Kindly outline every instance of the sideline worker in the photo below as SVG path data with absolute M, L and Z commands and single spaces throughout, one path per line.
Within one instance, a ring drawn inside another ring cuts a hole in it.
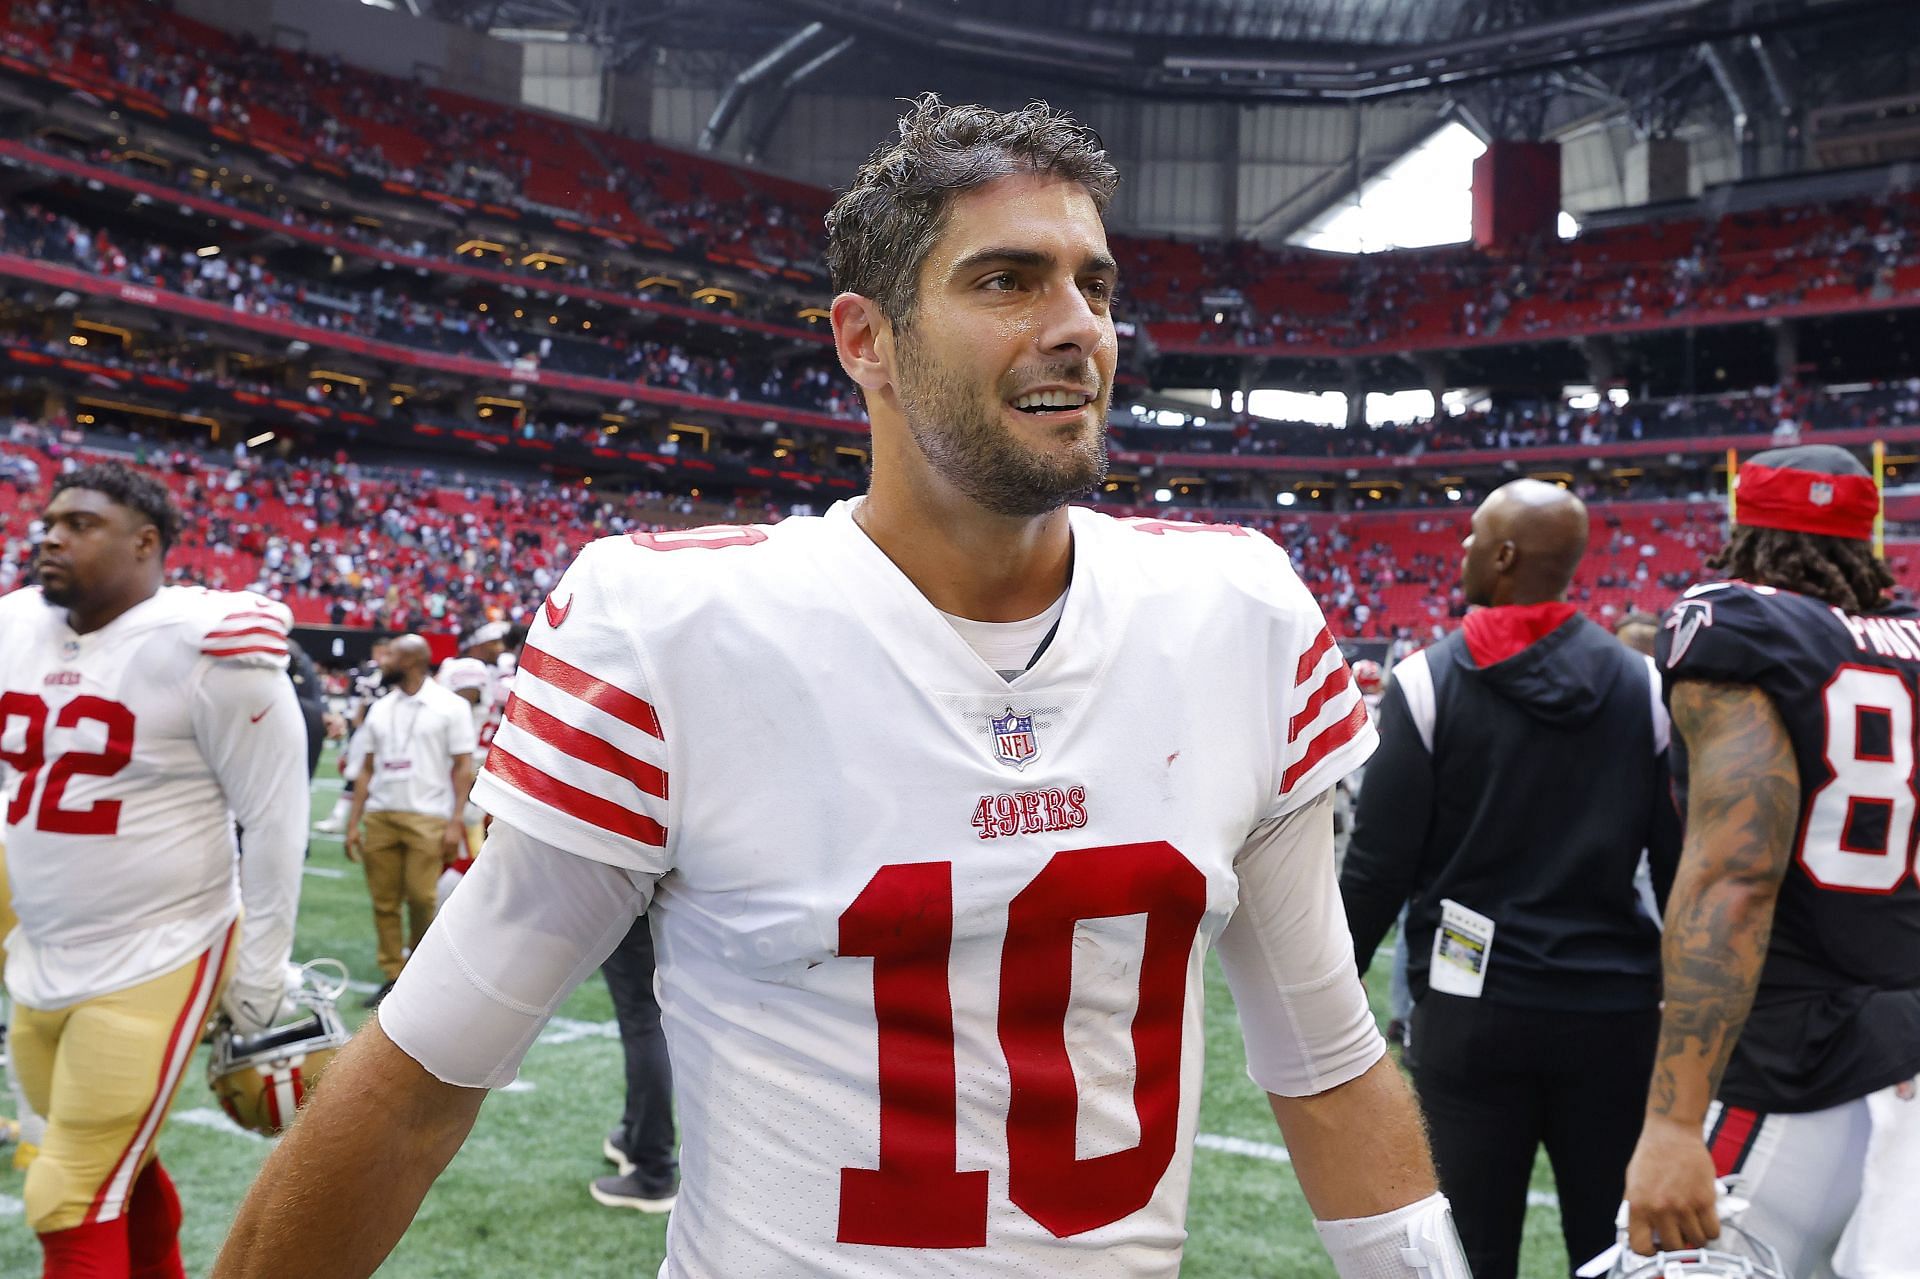
M 426 641 L 416 634 L 392 640 L 381 664 L 392 692 L 370 707 L 365 724 L 367 750 L 348 823 L 345 848 L 350 859 L 364 861 L 376 928 L 377 957 L 386 981 L 366 1002 L 372 1008 L 382 1000 L 432 921 L 440 870 L 464 853 L 465 837 L 461 817 L 473 780 L 476 737 L 469 703 L 430 678 L 431 653 Z M 407 950 L 402 950 L 401 913 L 403 901 L 408 915 Z
M 1470 612 L 1461 631 L 1395 666 L 1377 718 L 1382 746 L 1368 767 L 1341 885 L 1362 971 L 1404 902 L 1413 1006 L 1406 1057 L 1428 1120 L 1438 1169 L 1476 1279 L 1514 1277 L 1536 1148 L 1544 1141 L 1555 1170 L 1567 1250 L 1577 1262 L 1612 1245 L 1625 1171 L 1640 1123 L 1660 1015 L 1659 932 L 1633 886 L 1643 850 L 1650 851 L 1662 893 L 1677 859 L 1678 821 L 1669 797 L 1666 758 L 1669 726 L 1651 659 L 1629 650 L 1565 599 L 1588 540 L 1588 516 L 1578 499 L 1554 485 L 1523 479 L 1497 489 L 1474 514 L 1462 572 Z

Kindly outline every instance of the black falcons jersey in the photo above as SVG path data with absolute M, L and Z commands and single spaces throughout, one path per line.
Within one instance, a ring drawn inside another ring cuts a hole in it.
M 1802 800 L 1793 857 L 1783 881 L 1759 993 L 1718 1095 L 1725 1102 L 1764 1111 L 1808 1111 L 1836 1105 L 1920 1072 L 1920 877 L 1916 856 L 1916 700 L 1920 693 L 1920 614 L 1905 604 L 1858 616 L 1795 592 L 1737 582 L 1695 585 L 1670 609 L 1658 639 L 1657 656 L 1669 698 L 1676 681 L 1691 678 L 1755 686 L 1768 693 L 1788 732 L 1798 766 Z M 1675 733 L 1675 775 L 1684 800 L 1684 747 Z

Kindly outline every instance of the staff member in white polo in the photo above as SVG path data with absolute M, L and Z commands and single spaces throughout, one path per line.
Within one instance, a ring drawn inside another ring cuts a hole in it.
M 434 916 L 437 881 L 442 869 L 465 852 L 462 814 L 473 781 L 476 738 L 471 708 L 464 699 L 429 678 L 432 654 L 425 640 L 415 634 L 394 639 L 381 665 L 393 692 L 372 705 L 364 724 L 368 748 L 347 827 L 347 856 L 364 863 L 377 936 L 377 957 L 386 981 L 366 1002 L 376 1007 L 398 976 L 408 953 L 417 948 Z M 401 915 L 403 903 L 408 914 L 407 950 L 401 948 Z

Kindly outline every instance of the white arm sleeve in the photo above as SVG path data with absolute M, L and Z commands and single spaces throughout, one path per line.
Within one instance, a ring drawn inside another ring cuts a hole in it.
M 1235 858 L 1240 887 L 1239 905 L 1220 938 L 1217 949 L 1242 1023 L 1250 1078 L 1268 1093 L 1292 1097 L 1314 1095 L 1359 1077 L 1386 1053 L 1360 981 L 1334 869 L 1331 790 L 1326 791 L 1291 813 L 1259 824 Z
M 497 820 L 474 866 L 437 918 L 377 1013 L 381 1026 L 393 1042 L 442 1082 L 464 1087 L 493 1088 L 509 1083 L 552 1012 L 603 961 L 649 903 L 657 876 L 629 871 L 561 850 Z
M 1418 1202 L 1371 1217 L 1315 1222 L 1315 1227 L 1341 1279 L 1471 1279 L 1471 1272 L 1451 1216 L 1449 1200 L 1438 1192 Z
M 240 886 L 244 917 L 232 986 L 236 999 L 253 993 L 268 999 L 261 1013 L 268 1016 L 285 987 L 284 969 L 292 947 L 310 814 L 304 717 L 284 667 L 217 661 L 206 667 L 190 707 L 195 739 L 221 787 L 230 810 L 241 829 Z

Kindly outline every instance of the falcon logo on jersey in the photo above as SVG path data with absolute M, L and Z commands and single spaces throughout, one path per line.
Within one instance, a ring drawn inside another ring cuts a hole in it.
M 1037 754 L 1037 741 L 1031 712 L 1017 715 L 1009 706 L 1004 715 L 992 718 L 991 727 L 997 760 L 1017 770 L 1023 770 Z
M 1711 602 L 1702 599 L 1684 598 L 1674 607 L 1664 626 L 1674 632 L 1666 663 L 1671 669 L 1681 661 L 1700 629 L 1712 625 L 1713 606 Z

